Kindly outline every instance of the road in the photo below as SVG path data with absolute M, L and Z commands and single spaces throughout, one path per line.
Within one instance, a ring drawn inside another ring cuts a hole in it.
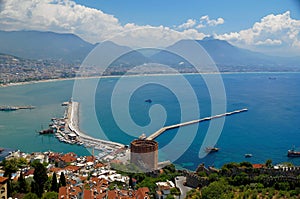
M 185 180 L 186 182 L 186 177 L 182 176 L 179 176 L 175 178 L 175 184 L 178 189 L 179 187 L 179 189 L 181 193 L 180 197 L 178 198 L 183 199 L 186 197 L 186 193 L 193 188 L 185 186 L 184 185 Z

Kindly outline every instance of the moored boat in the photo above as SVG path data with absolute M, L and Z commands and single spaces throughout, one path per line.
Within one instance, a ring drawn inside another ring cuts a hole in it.
M 294 146 L 292 149 L 288 150 L 288 152 L 287 156 L 290 157 L 300 157 L 300 151 L 295 151 Z
M 208 153 L 218 152 L 219 150 L 219 148 L 215 147 L 206 147 L 205 151 Z
M 253 156 L 252 154 L 245 154 L 245 158 L 249 158 Z

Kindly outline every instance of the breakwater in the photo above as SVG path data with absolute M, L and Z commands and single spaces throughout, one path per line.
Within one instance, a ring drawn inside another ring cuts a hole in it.
M 166 126 L 160 129 L 152 134 L 145 139 L 149 140 L 153 140 L 162 134 L 166 131 L 171 129 L 178 128 L 184 126 L 193 124 L 218 118 L 235 114 L 247 111 L 249 110 L 246 108 L 242 109 L 241 109 L 230 112 L 225 112 L 227 113 L 220 114 L 213 116 L 207 117 L 200 119 L 190 121 L 181 123 L 168 126 Z

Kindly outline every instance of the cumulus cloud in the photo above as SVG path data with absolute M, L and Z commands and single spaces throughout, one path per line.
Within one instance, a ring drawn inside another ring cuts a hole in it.
M 133 23 L 121 25 L 119 21 L 115 16 L 104 13 L 100 10 L 90 8 L 77 4 L 71 0 L 1 0 L 0 23 L 1 30 L 36 30 L 73 33 L 88 41 L 95 43 L 110 39 L 114 40 L 119 40 L 120 44 L 137 45 L 147 44 L 157 45 L 169 45 L 178 40 L 189 37 L 194 38 L 201 39 L 207 35 L 201 33 L 196 30 L 182 31 L 175 30 L 168 27 L 160 26 L 139 26 Z M 194 26 L 196 22 L 192 19 L 183 24 L 182 23 L 182 28 L 190 28 Z M 133 44 L 129 44 L 129 42 L 136 42 Z
M 178 26 L 179 29 L 186 29 L 194 27 L 196 23 L 196 20 L 192 19 L 188 19 L 186 22 Z
M 215 35 L 216 38 L 222 39 L 230 41 L 234 44 L 244 47 L 267 46 L 278 46 L 288 48 L 299 48 L 300 34 L 299 35 L 300 29 L 300 20 L 292 19 L 290 15 L 290 11 L 286 11 L 285 13 L 275 15 L 271 14 L 264 17 L 258 22 L 255 23 L 251 28 L 239 31 L 240 32 L 233 32 L 220 35 Z
M 263 41 L 259 41 L 254 44 L 256 45 L 281 45 L 282 43 L 282 41 L 281 40 L 277 40 L 267 39 Z
M 207 26 L 205 25 L 211 26 L 215 26 L 220 25 L 224 23 L 224 19 L 222 18 L 214 19 L 210 19 L 208 15 L 204 15 L 206 16 L 202 16 L 200 19 L 200 25 L 199 23 L 198 28 L 201 28 Z

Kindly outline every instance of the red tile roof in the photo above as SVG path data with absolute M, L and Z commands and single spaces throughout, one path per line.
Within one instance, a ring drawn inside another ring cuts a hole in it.
M 58 198 L 61 199 L 65 199 L 69 198 L 67 195 L 67 187 L 66 186 L 64 187 L 60 187 L 59 189 L 59 193 L 58 196 L 59 194 Z
M 95 158 L 94 156 L 86 156 L 86 162 L 94 162 Z
M 148 194 L 150 192 L 148 187 L 141 187 L 143 188 L 139 188 L 136 193 L 136 197 L 134 198 L 138 199 L 141 199 L 150 198 Z
M 67 166 L 63 169 L 70 171 L 75 172 L 79 170 L 81 168 L 78 166 L 71 165 Z
M 117 198 L 117 194 L 115 190 L 109 190 L 107 196 L 108 194 L 108 199 L 116 199 Z
M 61 159 L 61 160 L 67 163 L 75 162 L 77 159 L 77 158 L 76 154 L 72 153 L 68 153 L 59 158 Z
M 0 184 L 2 184 L 7 183 L 5 182 L 9 179 L 8 178 L 0 176 Z
M 252 164 L 253 168 L 260 169 L 258 168 L 263 168 L 264 166 L 264 164 L 253 164 L 253 166 Z
M 35 174 L 34 173 L 34 169 L 32 169 L 28 170 L 28 171 L 24 173 L 24 176 L 27 176 Z

